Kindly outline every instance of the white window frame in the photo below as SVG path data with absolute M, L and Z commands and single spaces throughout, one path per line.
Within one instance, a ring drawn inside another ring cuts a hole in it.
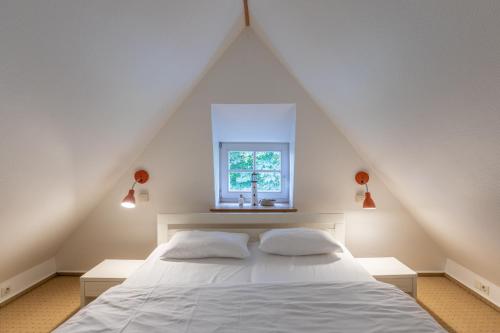
M 288 203 L 289 201 L 290 174 L 289 143 L 266 143 L 252 142 L 248 143 L 240 142 L 236 143 L 232 142 L 221 142 L 219 145 L 220 156 L 219 154 L 219 168 L 220 172 L 219 179 L 219 202 L 237 202 L 240 194 L 244 195 L 247 203 L 250 198 L 251 191 L 231 192 L 229 191 L 228 172 L 228 151 L 252 151 L 256 152 L 265 151 L 279 151 L 281 154 L 281 192 L 265 192 L 258 189 L 258 196 L 259 200 L 265 198 L 270 199 L 274 199 L 278 202 L 283 203 Z

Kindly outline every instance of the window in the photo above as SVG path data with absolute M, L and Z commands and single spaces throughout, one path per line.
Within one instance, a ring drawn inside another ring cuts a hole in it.
M 250 198 L 252 173 L 257 173 L 257 187 L 259 199 L 266 198 L 275 199 L 279 202 L 289 202 L 289 143 L 220 143 L 220 156 L 219 160 L 220 166 L 220 202 L 236 202 L 240 194 L 244 194 L 246 199 Z

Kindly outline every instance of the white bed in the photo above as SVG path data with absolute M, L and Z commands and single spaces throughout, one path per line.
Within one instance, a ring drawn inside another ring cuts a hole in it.
M 110 289 L 60 327 L 56 332 L 274 332 L 444 332 L 436 322 L 409 296 L 392 286 L 375 281 L 354 259 L 348 249 L 343 246 L 343 253 L 294 257 L 271 255 L 259 251 L 255 238 L 258 233 L 271 227 L 306 226 L 330 231 L 338 241 L 344 242 L 343 214 L 274 214 L 270 215 L 234 214 L 167 214 L 158 216 L 158 246 L 137 271 L 121 285 Z M 166 242 L 175 231 L 185 229 L 231 230 L 248 232 L 252 241 L 249 245 L 251 256 L 246 259 L 215 258 L 182 260 L 160 260 Z
M 215 258 L 178 260 L 163 260 L 159 258 L 164 251 L 165 244 L 159 245 L 146 260 L 140 269 L 125 281 L 123 285 L 141 287 L 163 284 L 206 284 L 219 283 L 232 284 L 255 283 L 267 283 L 344 281 L 370 281 L 374 280 L 354 259 L 348 249 L 344 247 L 344 252 L 336 254 L 305 256 L 282 256 L 267 254 L 259 250 L 257 242 L 250 242 L 249 247 L 251 256 L 245 259 Z

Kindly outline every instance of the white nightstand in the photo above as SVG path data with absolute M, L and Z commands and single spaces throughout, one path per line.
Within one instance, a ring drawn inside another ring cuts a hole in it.
M 86 305 L 105 291 L 110 288 L 121 283 L 137 270 L 138 267 L 143 264 L 144 260 L 115 260 L 107 259 L 102 262 L 80 277 L 80 285 L 81 307 Z
M 416 298 L 417 292 L 417 273 L 393 257 L 376 257 L 372 258 L 355 258 L 374 278 L 382 282 L 392 284 Z

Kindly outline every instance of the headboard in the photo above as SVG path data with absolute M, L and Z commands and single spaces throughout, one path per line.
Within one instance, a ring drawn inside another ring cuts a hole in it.
M 259 234 L 266 230 L 276 228 L 306 227 L 324 230 L 330 232 L 334 238 L 345 245 L 345 231 L 344 214 L 340 213 L 190 213 L 186 214 L 158 214 L 157 227 L 157 245 L 167 242 L 174 233 L 179 230 L 207 230 L 218 231 L 241 232 L 249 234 L 251 240 L 257 240 Z

